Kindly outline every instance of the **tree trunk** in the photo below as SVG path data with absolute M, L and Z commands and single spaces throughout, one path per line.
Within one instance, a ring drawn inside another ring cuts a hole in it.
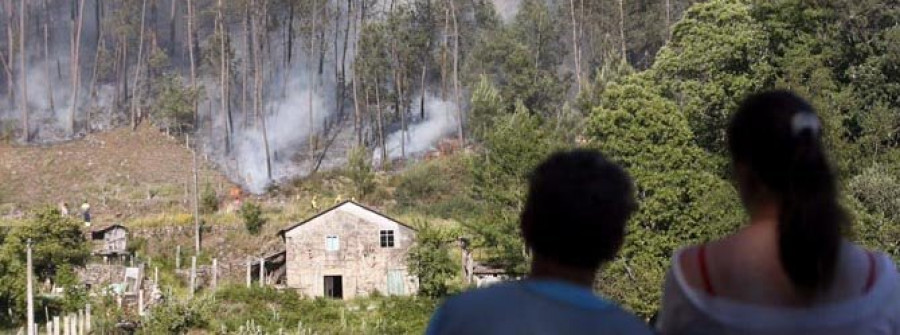
M 132 130 L 135 130 L 137 126 L 137 111 L 139 98 L 138 94 L 139 90 L 138 89 L 140 81 L 140 72 L 142 65 L 144 37 L 145 16 L 147 0 L 143 0 L 142 3 L 141 20 L 141 24 L 139 36 L 138 55 L 134 79 L 135 79 L 135 83 L 133 84 L 131 102 L 132 100 L 131 113 L 131 126 Z
M 347 0 L 347 13 L 345 21 L 344 36 L 341 60 L 340 65 L 339 95 L 338 96 L 339 102 L 338 107 L 339 115 L 343 116 L 344 105 L 346 92 L 346 62 L 350 25 L 353 15 L 352 0 Z
M 627 62 L 627 55 L 625 35 L 625 31 L 624 24 L 625 26 L 624 17 L 624 0 L 618 0 L 619 6 L 619 28 L 621 44 L 621 56 L 623 61 Z
M 448 7 L 444 11 L 445 15 L 444 24 L 444 29 L 441 53 L 441 63 L 440 67 L 441 79 L 441 99 L 447 101 L 447 71 L 446 67 L 447 59 L 448 58 L 447 53 L 449 49 L 449 42 L 448 44 L 450 21 L 450 11 Z
M 192 91 L 196 92 L 196 65 L 194 51 L 194 31 L 193 27 L 194 17 L 192 0 L 187 0 L 188 12 L 188 44 L 190 68 L 190 80 Z M 195 99 L 193 109 L 194 127 L 199 128 L 199 114 L 198 107 L 199 99 Z
M 666 20 L 665 22 L 666 26 L 666 42 L 668 42 L 671 37 L 671 7 L 670 0 L 666 0 L 665 2 Z
M 102 37 L 101 31 L 102 23 L 102 0 L 95 0 L 95 26 L 97 30 L 96 37 L 95 36 L 96 41 L 95 45 L 99 45 Z M 95 64 L 94 66 L 96 66 L 96 62 Z
M 244 39 L 244 44 L 246 47 L 247 51 L 246 55 L 242 61 L 243 68 L 242 71 L 242 82 L 241 110 L 244 116 L 242 119 L 242 129 L 246 129 L 248 127 L 250 118 L 246 117 L 252 113 L 248 113 L 247 102 L 249 73 L 250 67 L 250 59 L 252 55 L 250 28 L 249 29 L 250 13 L 250 8 L 248 5 L 245 9 L 245 17 L 243 21 Z
M 226 44 L 227 32 L 222 9 L 222 0 L 218 0 L 218 7 L 216 23 L 219 29 L 220 37 L 220 106 L 223 112 L 225 127 L 224 141 L 226 154 L 230 153 L 231 147 L 232 121 L 228 101 L 228 93 L 227 80 L 228 76 L 227 69 Z
M 579 41 L 577 32 L 578 24 L 576 18 L 575 9 L 575 5 L 574 0 L 570 0 L 570 7 L 572 30 L 573 57 L 574 59 L 575 70 L 577 85 L 577 93 L 581 94 L 580 93 L 582 89 L 582 84 L 581 61 L 579 55 Z
M 352 87 L 353 94 L 354 114 L 354 129 L 356 136 L 357 142 L 357 146 L 362 146 L 362 133 L 361 116 L 358 98 L 357 85 L 358 77 L 354 68 L 353 72 Z
M 176 38 L 177 38 L 176 12 L 178 0 L 171 0 L 171 7 L 169 23 L 169 55 L 175 55 L 177 48 Z
M 426 88 L 425 84 L 427 68 L 427 60 L 423 59 L 420 88 L 421 91 L 420 96 L 420 119 L 423 120 L 425 119 L 425 102 Z
M 75 120 L 76 116 L 79 90 L 80 90 L 80 44 L 83 21 L 84 0 L 80 0 L 79 4 L 77 22 L 75 29 L 73 33 L 72 58 L 71 73 L 72 71 L 72 93 L 70 99 L 69 128 L 69 134 L 74 137 L 75 133 Z
M 12 70 L 9 63 L 1 51 L 0 53 L 0 65 L 2 65 L 7 79 L 7 93 L 9 97 L 10 104 L 12 104 L 13 86 L 14 84 L 13 79 Z M 10 51 L 11 53 L 11 48 Z
M 253 24 L 254 35 L 258 43 L 258 48 L 254 58 L 256 66 L 255 73 L 256 80 L 255 85 L 256 96 L 255 101 L 257 113 L 258 121 L 261 127 L 266 160 L 267 179 L 267 183 L 271 181 L 272 177 L 272 163 L 268 138 L 266 122 L 266 115 L 264 115 L 264 108 L 262 88 L 263 82 L 263 65 L 262 54 L 265 49 L 263 34 L 264 36 L 265 32 L 266 0 L 263 0 L 263 12 L 262 17 L 258 16 Z
M 121 101 L 124 106 L 124 100 L 127 99 L 127 95 L 129 91 L 128 80 L 128 67 L 129 63 L 128 54 L 128 41 L 127 36 L 123 34 L 122 39 L 123 50 L 122 57 L 122 61 L 120 66 L 121 74 L 121 80 L 123 84 L 123 89 L 121 93 Z
M 391 48 L 391 55 L 393 59 L 393 67 L 392 72 L 395 91 L 395 111 L 400 117 L 401 122 L 400 139 L 401 158 L 406 159 L 406 152 L 405 148 L 406 142 L 406 135 L 405 137 L 406 125 L 405 111 L 402 106 L 403 94 L 402 86 L 401 86 L 399 70 L 401 67 L 400 61 L 396 51 L 396 39 L 392 37 Z
M 199 199 L 200 201 L 198 186 L 198 175 L 197 150 L 199 147 L 198 143 L 195 139 L 195 144 L 193 149 L 191 149 L 192 153 L 193 167 L 193 193 L 192 197 L 193 203 L 193 208 L 195 247 L 195 255 L 199 255 L 201 250 L 201 235 L 199 211 Z M 191 289 L 193 292 L 193 285 Z
M 98 40 L 98 44 L 95 51 L 95 57 L 94 57 L 92 73 L 89 90 L 89 95 L 91 100 L 89 102 L 89 107 L 86 111 L 85 132 L 90 133 L 92 129 L 91 127 L 92 109 L 95 105 L 97 94 L 95 90 L 98 73 L 98 65 L 101 48 L 102 50 L 105 46 L 105 42 L 102 38 L 102 26 L 98 26 L 98 30 L 100 33 L 100 37 Z
M 449 0 L 453 22 L 454 36 L 454 58 L 453 62 L 454 82 L 454 89 L 456 114 L 458 121 L 458 140 L 461 146 L 465 146 L 465 140 L 463 126 L 464 121 L 462 111 L 460 104 L 459 66 L 459 37 L 458 21 L 455 6 L 453 3 L 454 0 Z
M 287 70 L 290 70 L 291 60 L 292 62 L 293 48 L 294 22 L 295 6 L 294 1 L 289 1 L 289 17 L 287 29 L 288 29 L 287 37 L 287 41 L 286 58 L 285 63 L 287 66 Z
M 309 120 L 308 133 L 309 155 L 311 160 L 315 155 L 316 146 L 314 141 L 315 137 L 314 124 L 314 116 L 315 114 L 313 101 L 317 85 L 317 71 L 311 68 L 310 75 L 311 78 L 308 91 L 308 116 Z M 319 14 L 318 11 L 318 0 L 313 0 L 313 10 L 311 14 L 313 19 L 312 21 L 310 43 L 310 55 L 312 56 L 316 55 L 316 39 L 318 32 L 318 25 L 317 18 Z
M 51 19 L 47 4 L 47 0 L 43 0 L 44 21 L 43 29 L 44 37 L 44 64 L 47 88 L 47 96 L 50 106 L 51 112 L 55 111 L 55 106 L 53 94 L 53 88 L 51 74 L 49 51 L 49 23 Z
M 3 61 L 7 72 L 7 86 L 8 108 L 13 109 L 15 105 L 15 94 L 14 89 L 15 85 L 14 78 L 12 74 L 15 60 L 15 47 L 13 31 L 13 24 L 14 20 L 13 13 L 13 1 L 4 1 L 7 18 L 7 25 L 6 23 L 7 33 L 8 60 Z
M 22 141 L 26 143 L 30 141 L 30 135 L 27 87 L 27 74 L 26 65 L 27 61 L 26 42 L 25 18 L 26 8 L 26 0 L 20 0 L 19 22 L 20 24 L 19 33 L 20 51 L 20 73 L 19 75 L 21 79 L 21 99 L 20 103 L 22 116 L 23 134 Z
M 387 152 L 385 140 L 384 128 L 383 115 L 380 102 L 380 93 L 378 79 L 377 81 L 378 76 L 376 75 L 375 85 L 377 121 L 379 145 L 381 149 L 381 164 L 380 168 L 383 170 L 387 162 Z

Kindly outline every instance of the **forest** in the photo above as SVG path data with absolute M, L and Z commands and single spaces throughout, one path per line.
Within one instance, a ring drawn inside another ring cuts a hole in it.
M 888 253 L 900 264 L 900 3 L 896 0 L 714 0 L 704 1 L 668 0 L 347 0 L 151 0 L 97 1 L 10 0 L 3 2 L 1 25 L 7 36 L 0 41 L 0 136 L 18 145 L 53 144 L 120 127 L 136 128 L 144 124 L 189 141 L 233 181 L 258 194 L 286 193 L 284 185 L 333 170 L 349 179 L 356 198 L 376 202 L 389 198 L 391 210 L 455 223 L 437 227 L 420 252 L 423 299 L 439 299 L 458 290 L 446 264 L 455 262 L 442 243 L 463 236 L 472 238 L 478 260 L 516 274 L 527 274 L 529 255 L 518 234 L 518 220 L 529 170 L 552 151 L 576 147 L 598 148 L 629 171 L 636 183 L 639 205 L 619 256 L 602 271 L 594 289 L 646 319 L 659 309 L 662 282 L 672 254 L 682 247 L 715 239 L 735 230 L 746 220 L 733 183 L 725 143 L 725 126 L 741 98 L 757 90 L 787 88 L 811 100 L 823 120 L 830 158 L 839 176 L 842 204 L 854 218 L 848 237 L 872 249 Z M 20 266 L 21 241 L 0 247 L 0 275 Z M 410 323 L 393 332 L 420 332 L 431 305 L 416 301 Z M 451 141 L 459 150 L 439 160 L 420 159 L 440 142 Z M 22 295 L 0 289 L 0 301 Z

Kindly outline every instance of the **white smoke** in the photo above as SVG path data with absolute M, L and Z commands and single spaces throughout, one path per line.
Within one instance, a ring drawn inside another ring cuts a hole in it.
M 297 176 L 309 174 L 312 159 L 308 159 L 305 167 L 292 160 L 299 155 L 308 155 L 309 151 L 308 141 L 310 132 L 321 134 L 325 120 L 333 114 L 333 108 L 326 108 L 326 101 L 321 90 L 315 94 L 310 95 L 310 89 L 300 76 L 294 76 L 288 83 L 285 97 L 269 103 L 266 107 L 267 115 L 265 120 L 271 164 L 272 179 L 268 178 L 265 144 L 261 127 L 255 126 L 235 131 L 233 156 L 238 181 L 252 193 L 263 193 L 269 184 Z M 312 101 L 313 119 L 310 125 L 310 97 Z
M 406 156 L 415 156 L 429 150 L 434 149 L 434 145 L 442 138 L 456 130 L 458 126 L 458 121 L 456 115 L 456 104 L 446 101 L 432 95 L 426 95 L 425 104 L 425 119 L 415 124 L 409 126 L 405 137 L 402 130 L 391 133 L 386 139 L 387 155 L 389 159 L 401 158 L 405 150 Z M 380 157 L 381 148 L 377 148 L 373 154 L 373 160 L 376 164 L 380 163 Z M 405 148 L 401 148 L 401 142 L 405 138 Z M 413 115 L 419 115 L 421 111 L 416 109 Z
M 510 22 L 515 16 L 518 12 L 522 0 L 493 0 L 494 5 L 497 12 L 500 16 L 504 22 Z
M 68 131 L 72 100 L 71 96 L 72 88 L 71 75 L 67 58 L 61 58 L 58 69 L 56 61 L 31 61 L 26 70 L 27 103 L 29 112 L 29 126 L 33 141 L 40 142 L 52 142 L 72 139 Z M 82 80 L 77 104 L 80 108 L 76 112 L 76 122 L 84 121 L 88 108 L 95 109 L 102 109 L 112 104 L 113 88 L 108 85 L 98 85 L 94 88 L 96 92 L 96 99 L 92 99 L 89 85 L 86 80 Z M 21 98 L 19 77 L 14 83 L 14 93 L 15 105 L 11 107 L 7 104 L 8 98 L 5 91 L 0 93 L 0 119 L 9 122 L 17 122 L 21 120 L 21 108 L 18 102 Z M 91 121 L 93 127 L 108 121 L 106 115 L 93 111 Z M 92 75 L 83 73 L 82 77 Z

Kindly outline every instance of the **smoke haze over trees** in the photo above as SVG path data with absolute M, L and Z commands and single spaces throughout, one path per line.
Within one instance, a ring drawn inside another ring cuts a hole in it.
M 0 24 L 4 38 L 0 39 L 0 133 L 23 143 L 48 143 L 78 138 L 89 132 L 148 123 L 179 136 L 191 136 L 195 146 L 235 180 L 258 193 L 272 182 L 340 166 L 352 147 L 363 146 L 372 151 L 376 163 L 419 155 L 444 137 L 465 138 L 470 91 L 479 76 L 497 70 L 485 67 L 485 52 L 504 52 L 491 44 L 511 33 L 526 42 L 525 48 L 541 47 L 536 55 L 522 58 L 538 60 L 535 76 L 555 84 L 548 97 L 523 97 L 525 105 L 555 103 L 575 97 L 599 65 L 621 63 L 623 55 L 635 66 L 645 66 L 667 37 L 667 28 L 659 22 L 673 23 L 690 1 L 674 1 L 659 5 L 628 1 L 458 0 L 249 0 L 235 1 L 213 0 L 43 0 L 11 1 L 3 2 Z

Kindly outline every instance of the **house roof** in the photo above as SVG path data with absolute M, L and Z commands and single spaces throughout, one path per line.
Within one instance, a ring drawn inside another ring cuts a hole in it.
M 483 264 L 476 263 L 474 267 L 473 272 L 475 274 L 497 274 L 499 275 L 506 274 L 506 271 L 502 269 L 496 268 L 491 267 Z
M 107 226 L 98 227 L 92 230 L 91 233 L 103 233 L 110 230 L 119 227 L 128 230 L 128 228 L 120 224 L 116 223 L 116 224 L 107 225 Z
M 361 208 L 376 215 L 399 224 L 414 231 L 417 231 L 417 229 L 388 216 L 368 207 L 351 200 L 347 200 L 340 203 L 334 206 L 319 213 L 314 216 L 299 223 L 290 226 L 281 230 L 279 230 L 278 235 L 284 237 L 285 233 L 296 228 L 312 221 L 326 214 L 342 207 L 348 204 L 352 204 Z

